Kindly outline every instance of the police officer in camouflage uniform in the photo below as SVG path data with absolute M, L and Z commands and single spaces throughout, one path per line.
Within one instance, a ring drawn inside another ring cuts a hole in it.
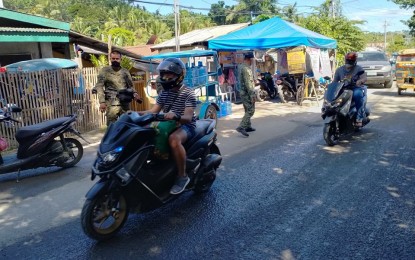
M 133 89 L 132 77 L 127 69 L 121 67 L 120 63 L 121 61 L 121 53 L 117 51 L 112 51 L 110 54 L 111 66 L 107 66 L 101 69 L 98 76 L 98 80 L 93 90 L 93 93 L 97 93 L 100 104 L 100 112 L 106 112 L 107 126 L 116 121 L 121 115 L 129 110 L 131 100 L 120 99 L 120 91 L 130 90 L 133 94 L 133 98 L 139 102 L 141 101 L 140 96 Z
M 240 124 L 235 130 L 247 137 L 250 135 L 246 132 L 249 132 L 255 131 L 255 128 L 252 128 L 251 123 L 251 118 L 254 114 L 255 110 L 255 96 L 253 75 L 251 67 L 253 57 L 254 59 L 253 53 L 248 53 L 244 55 L 244 63 L 238 66 L 238 74 L 237 72 L 239 82 L 240 90 L 240 95 L 245 112 L 245 113 Z

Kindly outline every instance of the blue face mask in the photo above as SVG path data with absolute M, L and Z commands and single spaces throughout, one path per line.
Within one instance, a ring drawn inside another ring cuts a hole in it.
M 347 64 L 345 64 L 345 68 L 349 70 L 350 69 L 355 65 Z

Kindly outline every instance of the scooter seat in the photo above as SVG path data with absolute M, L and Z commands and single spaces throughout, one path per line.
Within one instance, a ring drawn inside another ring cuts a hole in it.
M 212 119 L 201 119 L 196 121 L 195 135 L 192 139 L 187 141 L 185 146 L 187 147 L 191 144 L 192 144 L 204 136 L 212 132 L 215 127 L 216 123 L 216 121 Z
M 48 131 L 52 129 L 60 126 L 68 122 L 74 121 L 73 116 L 65 116 L 67 117 L 62 117 L 55 119 L 50 120 L 36 124 L 23 127 L 19 128 L 15 136 L 17 141 L 20 143 L 20 141 L 40 134 Z

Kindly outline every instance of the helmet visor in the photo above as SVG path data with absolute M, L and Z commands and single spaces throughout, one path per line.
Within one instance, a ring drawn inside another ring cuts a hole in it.
M 161 71 L 175 73 L 173 74 L 179 75 L 181 74 L 183 70 L 181 66 L 178 64 L 169 60 L 165 60 L 158 65 L 157 70 L 159 73 L 159 75 Z

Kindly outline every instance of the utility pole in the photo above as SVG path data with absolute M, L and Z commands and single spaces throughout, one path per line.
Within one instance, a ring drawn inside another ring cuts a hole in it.
M 330 2 L 331 4 L 332 16 L 333 20 L 336 16 L 335 12 L 336 14 L 335 5 L 335 0 L 331 0 Z
M 386 28 L 388 25 L 385 19 L 384 26 L 384 52 L 386 52 L 386 34 L 387 36 Z
M 180 38 L 179 40 L 180 34 L 180 26 L 179 5 L 178 1 L 180 0 L 174 0 L 174 5 L 175 23 L 175 36 L 176 52 L 180 51 Z

